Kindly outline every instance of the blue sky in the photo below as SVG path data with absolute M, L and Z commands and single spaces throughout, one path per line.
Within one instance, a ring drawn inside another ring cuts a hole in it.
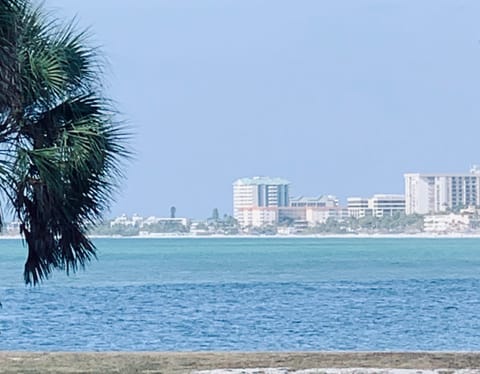
M 231 184 L 236 178 L 257 175 L 281 176 L 291 180 L 293 195 L 335 194 L 343 200 L 348 196 L 368 196 L 375 193 L 402 193 L 404 172 L 464 172 L 475 162 L 480 163 L 480 2 L 456 0 L 447 1 L 361 0 L 342 1 L 222 0 L 143 0 L 129 1 L 107 0 L 47 0 L 45 6 L 65 18 L 77 15 L 81 25 L 91 26 L 95 43 L 101 44 L 110 64 L 107 93 L 115 101 L 136 135 L 132 144 L 137 157 L 126 172 L 127 178 L 110 214 L 169 215 L 169 206 L 177 206 L 177 216 L 208 217 L 214 207 L 231 214 Z

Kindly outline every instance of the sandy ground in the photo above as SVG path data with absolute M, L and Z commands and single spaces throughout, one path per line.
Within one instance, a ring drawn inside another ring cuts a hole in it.
M 315 373 L 336 374 L 446 374 L 480 374 L 480 353 L 412 352 L 408 353 L 382 352 L 297 352 L 265 353 L 198 352 L 187 353 L 173 352 L 146 352 L 130 353 L 122 352 L 100 353 L 42 353 L 20 352 L 0 352 L 0 373 L 172 373 L 255 374 L 266 373 L 273 374 L 296 373 L 311 374 Z
M 456 369 L 452 370 L 446 369 L 429 370 L 381 368 L 327 368 L 307 369 L 293 370 L 285 368 L 255 368 L 253 369 L 222 369 L 199 371 L 194 372 L 194 374 L 287 374 L 291 373 L 300 374 L 476 374 L 480 373 L 480 370 L 476 369 Z

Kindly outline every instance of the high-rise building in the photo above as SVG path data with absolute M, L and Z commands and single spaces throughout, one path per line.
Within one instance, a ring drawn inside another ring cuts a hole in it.
M 477 208 L 480 204 L 480 169 L 476 166 L 471 169 L 470 173 L 442 174 L 430 174 L 410 173 L 404 174 L 405 182 L 406 214 L 432 214 L 456 210 L 472 206 Z
M 253 226 L 261 226 L 267 224 L 272 224 L 278 222 L 278 208 L 289 206 L 289 188 L 290 182 L 282 178 L 260 177 L 255 177 L 237 179 L 233 184 L 233 205 L 234 217 L 242 227 Z

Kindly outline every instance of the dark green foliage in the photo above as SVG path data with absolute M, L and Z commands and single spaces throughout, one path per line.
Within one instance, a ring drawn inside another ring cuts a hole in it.
M 326 222 L 309 229 L 306 233 L 323 233 L 334 234 L 357 233 L 381 233 L 385 234 L 392 233 L 417 233 L 423 231 L 423 216 L 417 215 L 406 215 L 402 213 L 399 213 L 392 216 L 377 217 L 371 216 L 367 216 L 356 219 L 352 217 L 344 221 L 337 221 L 329 218 Z
M 138 236 L 141 229 L 137 226 L 118 225 L 111 225 L 111 222 L 103 222 L 98 224 L 89 231 L 89 235 L 108 236 L 121 236 L 125 237 Z
M 146 225 L 142 227 L 142 231 L 145 231 L 149 233 L 184 233 L 188 232 L 188 228 L 180 222 L 165 221 L 161 221 L 153 224 Z
M 232 216 L 225 214 L 221 218 L 217 208 L 212 210 L 212 217 L 208 218 L 203 228 L 213 234 L 228 235 L 233 235 L 238 234 L 239 230 L 238 231 L 238 226 L 236 220 Z M 198 225 L 196 229 L 201 229 L 203 225 Z
M 328 218 L 325 223 L 318 224 L 314 227 L 308 229 L 306 233 L 311 233 L 332 234 L 343 234 L 348 233 L 348 223 L 344 221 L 338 221 L 332 218 Z
M 101 64 L 96 49 L 89 47 L 85 32 L 77 32 L 73 24 L 63 25 L 27 0 L 0 0 L 0 187 L 21 224 L 20 229 L 29 250 L 24 272 L 26 283 L 35 284 L 49 275 L 54 268 L 63 269 L 68 273 L 82 267 L 95 256 L 95 248 L 86 235 L 87 226 L 95 224 L 110 201 L 120 173 L 119 162 L 128 154 L 123 146 L 126 136 L 120 126 L 114 122 L 114 110 L 102 95 L 101 78 Z
M 371 232 L 396 233 L 415 232 L 419 232 L 423 230 L 423 216 L 415 215 L 396 214 L 392 216 L 376 217 L 368 216 L 358 219 L 356 223 L 360 231 Z
M 256 235 L 276 235 L 277 233 L 277 228 L 275 225 L 271 224 L 267 224 L 259 227 L 254 227 L 249 230 L 249 234 Z

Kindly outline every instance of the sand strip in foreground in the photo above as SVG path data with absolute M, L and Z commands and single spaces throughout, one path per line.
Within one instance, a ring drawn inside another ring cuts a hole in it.
M 480 373 L 480 369 L 441 369 L 431 370 L 379 368 L 328 368 L 306 369 L 302 369 L 298 370 L 282 368 L 255 368 L 251 369 L 219 369 L 200 371 L 194 371 L 193 374 L 476 374 Z
M 471 353 L 453 352 L 257 352 L 253 353 L 229 352 L 115 352 L 89 353 L 66 353 L 56 352 L 42 353 L 20 352 L 0 352 L 0 373 L 10 373 L 14 372 L 29 373 L 85 373 L 187 373 L 204 370 L 244 368 L 287 368 L 282 371 L 270 371 L 273 372 L 292 372 L 300 370 L 316 368 L 387 368 L 424 370 L 441 369 L 451 369 L 439 374 L 450 374 L 455 369 L 476 369 L 468 372 L 480 372 L 480 352 Z

